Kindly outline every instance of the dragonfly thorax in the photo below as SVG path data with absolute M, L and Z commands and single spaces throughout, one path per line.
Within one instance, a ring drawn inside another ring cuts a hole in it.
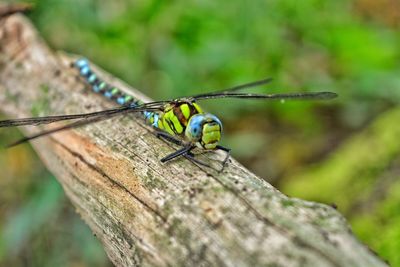
M 203 113 L 201 114 L 197 114 L 192 116 L 189 121 L 185 131 L 185 136 L 189 142 L 196 144 L 199 147 L 208 150 L 212 150 L 216 148 L 220 140 L 221 136 L 222 128 L 222 124 L 220 120 L 214 115 L 207 113 Z
M 165 131 L 171 135 L 176 136 L 184 137 L 186 128 L 188 124 L 191 117 L 195 115 L 203 112 L 201 108 L 195 103 L 184 101 L 176 101 L 178 102 L 171 103 L 164 106 L 162 114 L 160 117 L 160 123 L 156 125 L 153 124 L 155 127 Z

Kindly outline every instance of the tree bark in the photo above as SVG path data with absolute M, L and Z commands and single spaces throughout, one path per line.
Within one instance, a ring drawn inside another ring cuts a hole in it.
M 78 129 L 66 131 L 35 140 L 32 145 L 46 165 L 55 175 L 78 212 L 102 243 L 107 254 L 116 266 L 339 266 L 386 266 L 386 264 L 354 238 L 346 221 L 336 210 L 329 206 L 287 197 L 232 159 L 222 173 L 198 166 L 183 158 L 163 165 L 159 160 L 174 149 L 172 145 L 156 138 L 153 130 L 144 123 L 139 116 L 127 115 L 122 118 L 115 118 Z M 0 19 L 0 96 L 1 110 L 13 118 L 33 116 L 80 113 L 111 108 L 114 104 L 89 91 L 74 69 L 69 66 L 74 57 L 50 50 L 27 19 L 21 15 L 13 15 Z M 143 100 L 149 100 L 143 95 L 112 76 L 97 68 L 103 79 Z M 52 126 L 40 127 L 29 126 L 21 128 L 27 135 Z M 213 162 L 213 155 L 201 155 L 206 159 Z

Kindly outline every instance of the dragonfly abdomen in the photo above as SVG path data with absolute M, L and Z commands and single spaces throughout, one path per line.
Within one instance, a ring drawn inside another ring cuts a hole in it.
M 162 119 L 164 113 L 160 111 L 161 112 L 156 112 L 144 111 L 143 114 L 145 119 L 147 123 L 156 128 L 162 130 L 164 130 Z
M 116 102 L 117 104 L 121 105 L 132 104 L 133 106 L 143 104 L 143 102 L 135 98 L 130 95 L 124 93 L 119 89 L 106 83 L 106 82 L 102 80 L 94 73 L 90 67 L 89 62 L 85 59 L 79 59 L 73 64 L 79 70 L 80 76 L 84 78 L 94 92 L 101 94 L 107 98 L 112 100 Z
M 98 77 L 93 71 L 90 67 L 89 62 L 83 58 L 76 61 L 73 65 L 75 67 L 79 70 L 80 76 L 84 78 L 94 92 L 98 93 L 115 102 L 120 105 L 128 105 L 137 106 L 143 104 L 141 100 L 137 99 L 132 96 L 122 92 L 121 90 L 116 87 L 110 85 Z M 146 122 L 150 124 L 154 127 L 159 129 L 164 130 L 163 124 L 162 122 L 163 112 L 144 111 L 142 112 Z

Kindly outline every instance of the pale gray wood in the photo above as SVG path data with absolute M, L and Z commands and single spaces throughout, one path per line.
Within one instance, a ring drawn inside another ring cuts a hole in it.
M 223 173 L 218 173 L 206 168 L 201 168 L 184 159 L 180 159 L 166 164 L 160 164 L 159 159 L 174 150 L 172 146 L 156 138 L 152 130 L 137 116 L 131 115 L 94 124 L 78 130 L 66 131 L 31 142 L 43 161 L 58 179 L 77 211 L 99 239 L 112 262 L 118 266 L 335 266 L 387 266 L 354 237 L 346 221 L 337 211 L 328 206 L 287 197 L 232 159 Z M 77 72 L 68 65 L 74 59 L 67 55 L 52 52 L 40 38 L 30 22 L 20 14 L 0 19 L 0 98 L 1 110 L 13 118 L 42 115 L 68 114 L 100 110 L 115 105 L 87 90 L 84 83 L 77 78 Z M 103 78 L 144 100 L 148 100 L 143 95 L 112 76 L 98 70 Z M 24 133 L 31 134 L 45 127 L 22 127 Z

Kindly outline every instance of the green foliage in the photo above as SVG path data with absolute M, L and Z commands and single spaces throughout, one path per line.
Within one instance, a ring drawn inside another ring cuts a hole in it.
M 4 226 L 1 246 L 4 254 L 14 254 L 21 249 L 23 245 L 29 238 L 31 234 L 37 231 L 51 219 L 51 215 L 57 212 L 60 207 L 61 187 L 54 179 L 50 179 L 47 183 L 42 186 L 31 198 L 28 203 L 15 214 L 10 219 Z
M 384 199 L 371 206 L 369 211 L 353 218 L 352 224 L 356 233 L 360 236 L 385 259 L 389 260 L 392 266 L 400 266 L 400 256 L 398 252 L 400 251 L 400 209 L 399 205 L 400 201 L 400 184 L 398 181 L 391 185 Z M 398 180 L 399 176 L 396 177 Z
M 394 123 L 400 116 L 400 109 L 396 108 L 380 115 L 370 126 L 348 140 L 327 159 L 311 168 L 301 171 L 299 175 L 288 178 L 282 190 L 290 195 L 310 200 L 328 203 L 336 203 L 339 209 L 350 221 L 356 234 L 383 257 L 389 260 L 393 266 L 400 266 L 400 258 L 398 252 L 400 248 L 400 208 L 399 204 L 400 198 L 400 185 L 399 181 L 400 153 L 400 125 Z
M 348 140 L 327 159 L 319 164 L 309 169 L 302 171 L 300 175 L 291 177 L 291 181 L 284 185 L 283 190 L 289 194 L 304 198 L 315 200 L 327 203 L 333 202 L 338 205 L 341 211 L 346 213 L 350 213 L 359 199 L 365 199 L 366 195 L 373 194 L 372 190 L 375 186 L 375 181 L 390 165 L 400 152 L 400 124 L 392 124 L 396 119 L 400 117 L 400 109 L 393 109 L 383 114 L 370 126 L 361 133 L 352 137 Z

